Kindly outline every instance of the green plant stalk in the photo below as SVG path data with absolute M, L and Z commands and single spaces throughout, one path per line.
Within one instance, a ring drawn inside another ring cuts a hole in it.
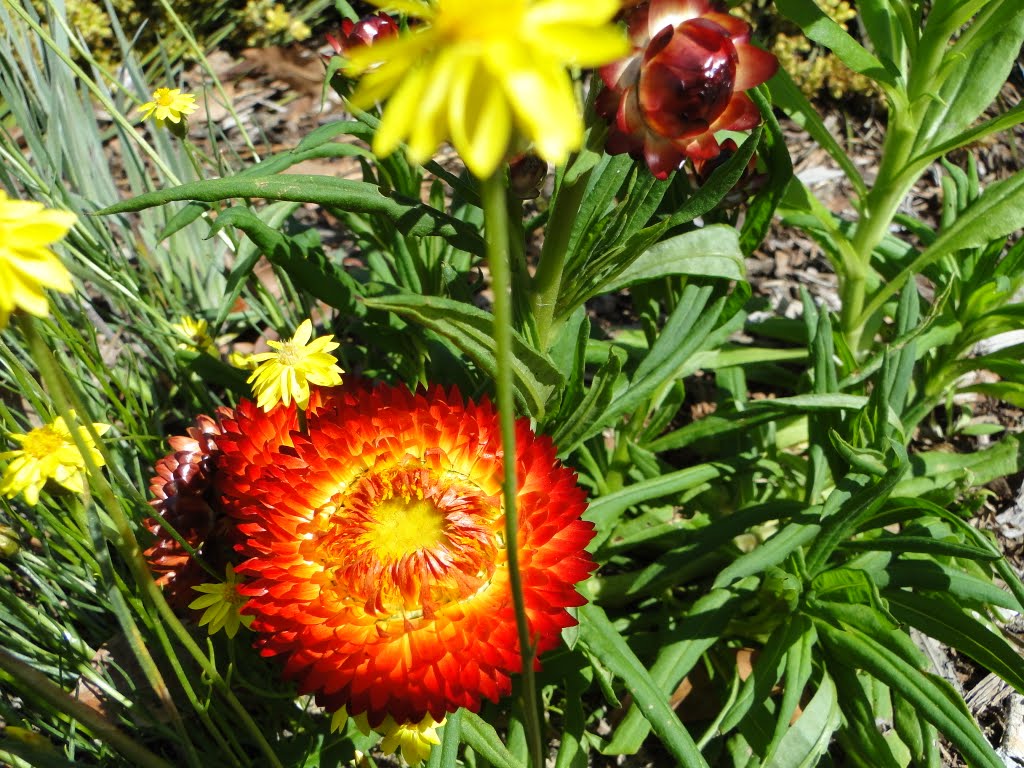
M 553 202 L 538 264 L 533 280 L 531 299 L 539 350 L 544 353 L 550 344 L 554 323 L 554 315 L 563 277 L 569 242 L 590 176 L 590 171 L 582 174 L 570 185 L 562 184 Z
M 0 649 L 0 668 L 22 684 L 23 688 L 74 720 L 84 724 L 93 734 L 140 768 L 172 768 L 171 765 L 128 736 L 96 711 L 68 694 L 44 675 L 11 655 L 5 649 Z
M 481 182 L 488 261 L 492 279 L 494 326 L 497 368 L 496 377 L 496 395 L 501 430 L 504 474 L 503 485 L 506 553 L 522 662 L 524 717 L 532 765 L 536 768 L 544 766 L 535 677 L 533 668 L 534 656 L 525 607 L 518 549 L 518 511 L 516 507 L 517 489 L 515 423 L 513 391 L 513 360 L 512 292 L 507 198 L 503 174 L 499 171 Z
M 876 181 L 864 202 L 863 216 L 858 223 L 851 241 L 850 258 L 844 260 L 843 279 L 840 291 L 842 303 L 840 327 L 849 348 L 855 352 L 859 351 L 865 326 L 870 318 L 864 314 L 872 254 L 888 232 L 897 211 L 918 176 L 907 173 L 917 132 L 915 127 L 906 125 L 905 116 L 894 111 L 883 149 L 883 155 Z
M 71 434 L 83 458 L 87 473 L 96 486 L 103 505 L 118 534 L 118 540 L 113 542 L 126 562 L 138 587 L 187 652 L 196 660 L 213 685 L 224 697 L 243 727 L 259 746 L 269 765 L 275 768 L 284 768 L 261 729 L 231 690 L 229 686 L 168 605 L 160 588 L 156 585 L 126 516 L 112 489 L 84 444 L 77 430 L 71 430 Z M 73 406 L 80 415 L 88 414 L 87 410 L 76 395 L 70 383 L 39 333 L 34 318 L 27 318 L 21 325 L 43 380 L 47 386 L 60 414 L 70 423 L 74 423 L 69 413 Z M 80 422 L 90 433 L 97 446 L 103 446 L 89 419 Z

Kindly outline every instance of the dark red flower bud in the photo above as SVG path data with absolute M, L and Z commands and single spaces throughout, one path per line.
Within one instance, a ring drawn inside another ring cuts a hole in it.
M 510 177 L 510 192 L 517 198 L 523 200 L 531 200 L 537 198 L 540 193 L 540 188 L 547 174 L 548 167 L 546 162 L 537 156 L 529 153 L 516 156 L 509 161 Z
M 338 55 L 344 55 L 345 51 L 361 46 L 370 46 L 381 39 L 396 36 L 399 31 L 398 23 L 389 15 L 381 12 L 364 18 L 357 22 L 346 19 L 342 21 L 340 40 L 329 34 L 325 38 Z
M 777 69 L 776 57 L 749 44 L 750 27 L 745 21 L 730 15 L 724 5 L 712 0 L 650 0 L 627 13 L 634 54 L 599 70 L 607 88 L 598 96 L 597 111 L 611 122 L 606 150 L 612 154 L 628 153 L 646 161 L 653 175 L 663 179 L 681 167 L 687 157 L 706 160 L 717 156 L 720 150 L 714 135 L 719 130 L 748 130 L 760 121 L 759 111 L 744 91 L 768 80 Z

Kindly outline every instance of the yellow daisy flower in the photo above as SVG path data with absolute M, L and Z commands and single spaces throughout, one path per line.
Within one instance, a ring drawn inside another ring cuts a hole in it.
M 58 417 L 51 424 L 36 428 L 25 434 L 11 434 L 10 438 L 21 445 L 20 449 L 0 453 L 0 460 L 10 460 L 0 483 L 0 492 L 10 499 L 22 492 L 30 505 L 36 505 L 41 490 L 50 479 L 71 491 L 78 493 L 84 492 L 84 480 L 86 473 L 85 461 L 77 446 L 70 430 L 62 417 Z M 104 466 L 104 461 L 87 429 L 83 426 L 77 426 L 77 432 L 97 466 Z M 108 424 L 94 423 L 93 428 L 97 435 L 102 435 L 111 428 Z
M 65 236 L 76 220 L 75 214 L 67 211 L 47 209 L 39 202 L 10 199 L 5 191 L 0 190 L 0 328 L 5 327 L 12 312 L 18 308 L 37 316 L 45 316 L 49 308 L 45 288 L 69 293 L 73 289 L 69 272 L 48 247 Z
M 391 754 L 400 748 L 403 759 L 411 766 L 418 766 L 421 762 L 429 759 L 432 747 L 441 743 L 435 729 L 445 723 L 445 719 L 437 723 L 428 713 L 420 723 L 396 723 L 390 716 L 377 729 L 385 735 L 381 743 L 381 749 L 384 754 Z
M 250 359 L 258 365 L 248 380 L 257 398 L 257 405 L 265 411 L 269 410 L 280 402 L 287 406 L 294 399 L 298 408 L 305 409 L 309 399 L 309 385 L 335 386 L 341 383 L 342 370 L 337 364 L 337 359 L 328 353 L 341 345 L 332 341 L 333 335 L 321 336 L 310 342 L 312 334 L 312 322 L 306 319 L 296 330 L 295 335 L 289 341 L 269 341 L 268 345 L 276 351 L 256 354 Z
M 212 356 L 218 356 L 217 348 L 209 332 L 209 325 L 205 319 L 196 319 L 190 316 L 184 316 L 179 323 L 173 325 L 174 330 L 186 340 L 178 345 L 179 349 L 194 349 Z
M 509 0 L 484 4 L 473 0 L 371 0 L 375 5 L 396 9 L 425 23 L 398 37 L 347 51 L 350 73 L 364 73 L 351 101 L 364 109 L 388 98 L 372 148 L 378 156 L 386 156 L 407 140 L 410 158 L 419 163 L 429 158 L 443 140 L 450 140 L 472 173 L 481 179 L 491 175 L 518 138 L 533 142 L 535 152 L 550 163 L 559 164 L 582 143 L 583 125 L 568 66 L 595 67 L 614 61 L 630 51 L 624 32 L 610 21 L 620 9 L 620 0 Z
M 154 115 L 159 125 L 167 119 L 176 124 L 180 122 L 181 118 L 190 114 L 197 109 L 194 94 L 182 93 L 180 89 L 158 88 L 152 93 L 152 100 L 140 106 L 139 111 L 143 112 L 142 119 L 145 120 Z
M 189 604 L 189 608 L 195 610 L 205 609 L 198 626 L 206 626 L 210 635 L 215 634 L 223 628 L 229 638 L 234 638 L 240 626 L 249 627 L 255 617 L 241 615 L 240 611 L 248 599 L 239 593 L 237 577 L 232 566 L 228 564 L 226 574 L 226 581 L 221 583 L 208 583 L 192 587 L 194 590 L 205 594 Z

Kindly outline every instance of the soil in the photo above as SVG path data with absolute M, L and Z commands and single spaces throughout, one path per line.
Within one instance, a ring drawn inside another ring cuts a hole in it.
M 344 118 L 341 102 L 332 91 L 323 92 L 324 63 L 322 57 L 331 50 L 296 46 L 245 50 L 238 56 L 215 52 L 209 64 L 220 79 L 237 119 L 211 94 L 190 121 L 195 142 L 204 143 L 208 117 L 242 151 L 244 132 L 272 153 L 293 147 L 315 127 Z M 755 295 L 765 298 L 774 313 L 793 318 L 801 313 L 799 287 L 806 287 L 819 303 L 834 311 L 839 308 L 835 276 L 820 247 L 801 232 L 774 224 L 764 243 L 746 263 Z M 991 742 L 997 747 L 1004 738 L 1014 694 L 1009 687 L 956 652 L 922 638 L 940 671 L 962 692 Z M 851 212 L 853 191 L 832 159 L 799 128 L 780 116 L 796 173 L 829 209 L 841 216 Z M 861 104 L 858 112 L 849 112 L 849 105 L 821 102 L 820 107 L 825 123 L 845 146 L 851 158 L 869 184 L 873 180 L 884 134 L 885 112 L 877 105 Z M 1024 572 L 1024 498 L 1020 476 L 993 482 L 974 524 L 992 531 L 1019 572 Z M 1024 126 L 1019 126 L 1009 135 L 1003 134 L 977 147 L 978 169 L 983 185 L 1024 169 Z M 905 205 L 905 212 L 935 224 L 942 203 L 938 171 L 925 174 Z M 1014 431 L 1022 430 L 1024 416 L 1020 409 L 979 396 L 969 403 L 976 417 L 997 422 Z M 360 178 L 359 166 L 344 160 L 312 160 L 295 167 L 292 172 Z M 671 764 L 657 744 L 651 751 L 627 758 L 595 758 L 594 765 L 663 766 Z M 597 321 L 608 326 L 622 325 L 629 303 L 605 299 L 597 305 Z M 1024 89 L 1024 68 L 1017 67 L 1003 91 L 999 111 L 1019 103 Z M 302 215 L 319 230 L 326 244 L 339 244 L 339 232 L 313 205 Z M 1011 623 L 1005 634 L 1024 654 L 1024 627 Z M 966 453 L 984 446 L 984 439 L 963 439 L 948 448 Z M 186 79 L 185 88 L 198 92 L 207 79 L 198 70 Z M 963 766 L 959 757 L 944 747 L 944 766 Z M 709 403 L 692 403 L 694 417 L 708 410 Z M 921 434 L 922 443 L 942 441 L 941 434 Z M 951 160 L 964 166 L 963 154 Z

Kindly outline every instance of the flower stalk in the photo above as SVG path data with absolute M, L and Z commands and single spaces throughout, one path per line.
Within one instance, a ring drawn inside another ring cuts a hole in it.
M 494 326 L 496 353 L 496 395 L 501 431 L 504 466 L 503 490 L 505 523 L 505 541 L 510 584 L 514 603 L 518 636 L 522 659 L 523 705 L 526 733 L 532 765 L 538 768 L 544 765 L 534 668 L 534 654 L 526 612 L 518 549 L 518 512 L 516 506 L 517 482 L 515 459 L 516 453 L 515 420 L 513 390 L 512 313 L 512 288 L 510 265 L 508 211 L 503 173 L 496 173 L 483 180 L 481 185 L 488 259 L 492 279 Z

